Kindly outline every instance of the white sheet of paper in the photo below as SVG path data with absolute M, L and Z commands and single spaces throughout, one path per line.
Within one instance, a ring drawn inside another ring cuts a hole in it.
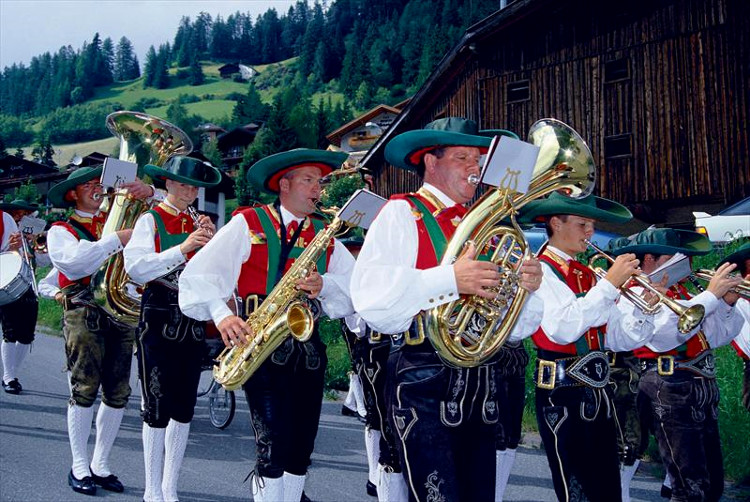
M 666 287 L 670 287 L 690 275 L 692 272 L 689 258 L 681 253 L 677 253 L 671 258 L 650 274 L 649 277 L 652 283 L 657 283 L 662 280 L 665 273 L 667 274 L 668 278 Z
M 135 163 L 109 157 L 107 157 L 104 162 L 103 172 L 101 178 L 101 184 L 105 187 L 112 187 L 116 190 L 120 188 L 122 184 L 134 181 L 136 180 L 138 165 Z
M 501 136 L 493 152 L 491 146 L 489 156 L 483 169 L 482 182 L 503 189 L 508 189 L 521 193 L 525 193 L 529 187 L 540 148 L 532 144 L 505 136 Z
M 43 219 L 30 216 L 26 214 L 20 221 L 18 226 L 20 231 L 26 234 L 31 234 L 33 235 L 38 234 L 44 231 L 46 227 L 46 221 Z
M 339 218 L 345 221 L 352 226 L 358 226 L 367 230 L 387 200 L 386 199 L 365 189 L 358 189 L 350 198 L 338 213 Z

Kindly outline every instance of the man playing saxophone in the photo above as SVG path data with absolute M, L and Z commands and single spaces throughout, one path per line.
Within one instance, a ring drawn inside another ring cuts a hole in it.
M 495 426 L 499 419 L 493 363 L 468 368 L 454 368 L 444 362 L 422 333 L 422 312 L 467 294 L 491 298 L 496 294 L 486 289 L 500 284 L 500 274 L 496 263 L 476 260 L 473 244 L 453 265 L 439 265 L 443 255 L 441 244 L 450 239 L 467 210 L 464 206 L 475 196 L 476 184 L 469 181 L 479 174 L 480 155 L 486 151 L 491 139 L 477 135 L 476 122 L 451 116 L 432 122 L 425 129 L 407 132 L 393 138 L 386 148 L 386 159 L 395 166 L 418 174 L 424 185 L 415 193 L 393 196 L 383 208 L 368 232 L 352 277 L 352 296 L 356 310 L 372 328 L 384 334 L 394 335 L 394 346 L 387 363 L 386 395 L 388 418 L 399 443 L 401 466 L 411 500 L 490 501 L 495 497 Z M 543 306 L 531 293 L 510 338 L 517 339 L 529 335 L 538 327 Z M 542 278 L 539 262 L 533 260 L 523 264 L 520 270 L 520 287 L 532 292 L 538 288 Z
M 232 314 L 226 304 L 236 287 L 249 312 L 269 294 L 325 224 L 314 212 L 321 192 L 320 179 L 341 165 L 346 158 L 344 153 L 305 149 L 297 149 L 269 156 L 255 163 L 248 171 L 248 181 L 261 192 L 279 195 L 273 203 L 239 211 L 187 265 L 179 280 L 179 304 L 185 314 L 198 320 L 213 320 L 227 346 L 242 346 L 255 335 L 243 319 Z M 325 346 L 317 334 L 317 321 L 311 338 L 303 343 L 290 336 L 276 349 L 243 386 L 248 402 L 257 445 L 257 458 L 252 489 L 255 501 L 300 500 L 319 422 L 327 360 Z M 338 318 L 351 314 L 353 310 L 349 296 L 349 281 L 354 259 L 338 239 L 330 243 L 316 264 L 310 264 L 311 272 L 297 283 L 296 288 L 307 293 L 309 308 L 317 315 L 321 307 L 328 317 Z
M 131 236 L 132 229 L 122 230 L 100 238 L 107 214 L 99 210 L 101 190 L 99 182 L 102 166 L 78 168 L 63 181 L 49 189 L 48 199 L 53 206 L 63 208 L 73 207 L 75 211 L 67 221 L 54 224 L 47 235 L 50 260 L 59 272 L 59 285 L 64 295 L 64 334 L 68 370 L 70 371 L 71 396 L 68 406 L 68 431 L 73 460 L 68 482 L 74 491 L 91 495 L 95 494 L 97 484 L 107 490 L 122 492 L 125 488 L 109 468 L 108 459 L 131 391 L 129 381 L 134 339 L 134 329 L 115 322 L 93 302 L 93 293 L 90 286 L 92 276 L 107 259 L 120 252 Z M 89 464 L 87 447 L 94 411 L 93 406 L 101 385 L 102 399 L 96 419 L 96 444 L 93 457 Z M 154 194 L 154 189 L 140 180 L 123 185 L 134 198 L 145 199 Z
M 188 318 L 181 313 L 178 305 L 177 280 L 187 261 L 208 242 L 215 229 L 209 217 L 204 215 L 194 220 L 188 209 L 197 197 L 199 187 L 213 187 L 222 180 L 219 171 L 209 164 L 190 157 L 173 156 L 161 167 L 149 164 L 143 170 L 155 180 L 164 180 L 167 192 L 166 199 L 140 217 L 134 227 L 132 236 L 123 252 L 126 271 L 134 281 L 144 285 L 136 339 L 139 376 L 142 394 L 143 442 L 146 489 L 143 497 L 146 502 L 177 501 L 177 483 L 193 416 L 205 347 L 205 323 Z

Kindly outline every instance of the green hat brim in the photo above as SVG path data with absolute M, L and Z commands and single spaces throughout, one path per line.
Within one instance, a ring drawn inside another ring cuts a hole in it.
M 632 253 L 638 255 L 648 254 L 661 255 L 673 255 L 679 253 L 688 256 L 694 256 L 707 254 L 712 251 L 712 246 L 707 237 L 697 232 L 686 230 L 668 229 L 678 237 L 679 243 L 670 244 L 657 242 L 642 242 L 642 235 L 650 230 L 644 231 L 632 240 L 632 244 L 620 247 L 617 251 L 617 255 L 628 253 Z M 654 229 L 658 231 L 663 229 Z
M 160 180 L 170 179 L 182 183 L 198 187 L 212 187 L 218 185 L 221 181 L 221 173 L 214 166 L 209 166 L 210 179 L 206 180 L 202 180 L 170 171 L 154 165 L 148 164 L 144 168 L 144 173 L 150 175 L 152 178 Z
M 20 199 L 17 199 L 7 203 L 0 203 L 0 210 L 10 211 L 15 210 L 37 211 L 40 207 L 36 204 L 32 204 Z
M 96 167 L 85 167 L 77 169 L 70 174 L 67 179 L 53 186 L 49 191 L 47 195 L 49 201 L 52 206 L 62 208 L 71 207 L 75 205 L 75 201 L 64 199 L 67 192 L 79 185 L 101 177 L 103 166 Z
M 725 263 L 733 263 L 737 264 L 737 268 L 741 273 L 744 266 L 744 262 L 748 259 L 750 259 L 750 241 L 743 245 L 737 250 L 726 257 L 718 264 L 717 268 Z
M 467 134 L 451 131 L 423 129 L 405 132 L 393 138 L 385 147 L 385 158 L 391 164 L 399 168 L 415 172 L 424 155 L 433 149 L 441 147 L 477 147 L 485 154 L 491 143 L 491 138 L 487 137 Z
M 295 169 L 308 166 L 319 167 L 323 176 L 341 167 L 348 157 L 348 153 L 312 149 L 301 148 L 270 155 L 260 160 L 251 166 L 247 173 L 247 179 L 253 187 L 262 192 L 270 194 L 279 194 L 279 181 L 282 176 Z
M 575 215 L 603 222 L 618 223 L 623 223 L 632 219 L 632 213 L 624 206 L 612 200 L 592 195 L 577 199 L 554 192 L 548 198 L 532 201 L 522 208 L 522 214 L 518 221 L 526 223 L 537 221 L 547 216 L 564 215 Z
M 502 136 L 506 136 L 520 141 L 520 137 L 515 133 L 511 131 L 503 129 L 488 129 L 486 130 L 480 130 L 477 134 L 488 137 Z

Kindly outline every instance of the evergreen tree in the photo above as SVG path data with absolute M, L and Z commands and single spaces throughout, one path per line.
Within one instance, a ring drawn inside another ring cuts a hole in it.
M 11 200 L 20 199 L 32 204 L 36 204 L 39 202 L 40 198 L 37 187 L 31 180 L 27 180 L 25 183 L 15 188 Z
M 114 81 L 113 74 L 115 59 L 115 50 L 112 38 L 108 37 L 102 42 L 101 47 L 100 56 L 97 67 L 97 72 L 100 72 L 97 85 L 109 85 Z
M 251 123 L 256 123 L 261 124 L 267 120 L 269 113 L 269 107 L 262 102 L 260 94 L 255 86 L 252 82 L 248 86 L 248 90 L 246 96 L 242 96 L 237 102 L 234 107 L 232 117 L 232 122 L 238 126 L 245 125 Z
M 190 42 L 192 34 L 192 29 L 189 17 L 182 16 L 175 38 L 173 46 L 176 54 L 176 63 L 178 67 L 185 67 L 189 65 L 191 55 Z
M 205 82 L 205 77 L 200 64 L 196 56 L 192 61 L 190 65 L 189 74 L 189 82 L 191 86 L 196 86 L 201 85 Z
M 114 71 L 113 77 L 117 81 L 128 81 L 140 77 L 140 71 L 136 54 L 134 53 L 133 46 L 129 39 L 123 36 L 118 43 L 115 54 Z
M 169 82 L 168 67 L 170 55 L 168 45 L 161 45 L 157 54 L 153 82 L 152 86 L 158 89 L 163 89 L 169 87 Z
M 143 85 L 144 88 L 155 86 L 154 85 L 157 69 L 157 55 L 153 45 L 151 45 L 146 55 L 146 59 L 143 76 L 144 76 Z
M 222 168 L 222 154 L 218 147 L 218 141 L 214 139 L 208 142 L 204 142 L 201 150 L 203 155 L 210 161 L 212 165 L 220 169 Z

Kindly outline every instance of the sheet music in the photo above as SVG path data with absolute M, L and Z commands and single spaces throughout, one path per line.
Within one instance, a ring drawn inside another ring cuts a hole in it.
M 365 189 L 358 189 L 350 198 L 339 212 L 338 217 L 352 226 L 358 226 L 367 230 L 387 200 L 386 199 Z
M 657 283 L 661 281 L 665 273 L 668 275 L 668 281 L 665 287 L 670 287 L 687 277 L 692 273 L 689 257 L 680 253 L 677 253 L 671 258 L 650 274 L 649 277 L 652 283 Z

